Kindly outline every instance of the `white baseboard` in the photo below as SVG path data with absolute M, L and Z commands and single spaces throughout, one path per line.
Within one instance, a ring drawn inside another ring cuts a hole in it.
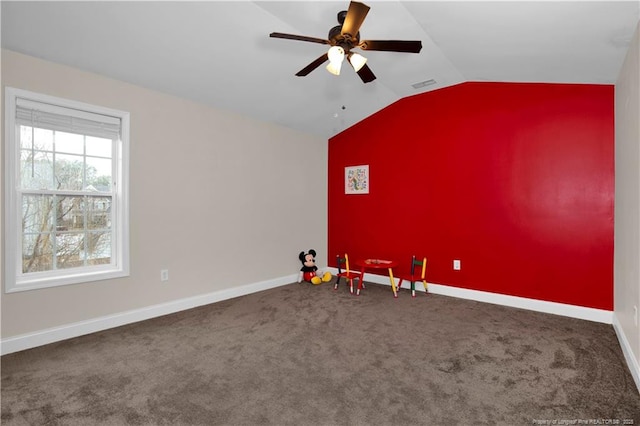
M 477 301 L 547 313 L 609 324 L 613 324 L 613 312 L 611 311 L 532 299 L 474 290 L 467 289 L 432 283 L 428 283 L 428 288 L 430 293 Z M 364 277 L 366 281 L 389 286 L 391 285 L 388 277 L 383 275 L 369 274 Z M 416 283 L 416 291 L 425 292 L 422 283 Z M 337 273 L 337 269 L 328 268 L 333 274 Z M 403 284 L 406 289 L 406 280 Z M 399 279 L 395 279 L 396 285 Z
M 640 364 L 635 356 L 632 348 L 630 344 L 616 315 L 614 313 L 613 322 L 613 326 L 619 341 L 625 358 L 628 366 L 635 382 L 637 388 L 640 392 Z
M 0 354 L 3 355 L 39 346 L 104 330 L 177 312 L 265 290 L 296 282 L 299 274 L 294 274 L 289 276 L 282 277 L 218 291 L 202 295 L 177 300 L 155 305 L 65 325 L 7 338 L 0 341 Z
M 569 317 L 597 322 L 601 323 L 612 324 L 613 320 L 613 312 L 605 310 L 559 303 L 493 293 L 459 288 L 444 285 L 432 284 L 428 284 L 429 292 L 449 296 L 512 307 Z

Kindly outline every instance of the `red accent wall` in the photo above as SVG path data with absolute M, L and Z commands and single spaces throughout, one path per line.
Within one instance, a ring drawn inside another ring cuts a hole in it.
M 330 139 L 328 174 L 328 264 L 334 267 L 336 254 L 347 252 L 351 259 L 359 257 L 393 258 L 404 262 L 400 269 L 407 272 L 412 254 L 428 257 L 427 281 L 458 287 L 608 310 L 613 308 L 614 115 L 614 86 L 519 83 L 465 83 L 400 100 Z M 370 168 L 370 194 L 344 194 L 344 167 L 365 164 Z M 452 259 L 461 259 L 461 271 L 453 271 Z

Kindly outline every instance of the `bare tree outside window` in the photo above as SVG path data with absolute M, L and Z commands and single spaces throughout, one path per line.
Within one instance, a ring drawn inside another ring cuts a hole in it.
M 112 140 L 21 125 L 20 130 L 20 184 L 22 191 L 22 272 L 26 273 L 104 264 L 110 263 L 112 254 L 111 233 L 112 215 Z

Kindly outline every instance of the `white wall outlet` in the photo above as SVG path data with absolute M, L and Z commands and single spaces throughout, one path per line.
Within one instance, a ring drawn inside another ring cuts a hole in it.
M 633 307 L 634 311 L 634 323 L 637 328 L 638 325 L 638 307 L 636 306 Z
M 160 271 L 160 280 L 163 281 L 168 281 L 169 279 L 169 273 L 168 269 L 164 269 Z
M 461 261 L 456 259 L 457 260 L 453 260 L 453 269 L 456 270 L 460 270 L 461 268 Z

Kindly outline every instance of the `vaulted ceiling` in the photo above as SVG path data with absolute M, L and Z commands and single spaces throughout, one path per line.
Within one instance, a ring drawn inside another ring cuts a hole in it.
M 362 52 L 378 79 L 365 85 L 347 64 L 338 77 L 320 67 L 304 78 L 294 74 L 325 52 L 328 45 L 270 38 L 270 32 L 282 32 L 327 39 L 329 29 L 338 24 L 337 13 L 349 7 L 346 1 L 219 1 L 63 2 L 1 1 L 1 41 L 4 48 L 82 69 L 248 116 L 328 138 L 403 97 L 469 81 L 579 83 L 614 84 L 640 17 L 640 1 L 496 1 L 363 1 L 372 7 L 360 29 L 362 39 L 422 40 L 423 49 L 419 54 L 370 51 Z M 412 85 L 431 80 L 435 82 L 417 89 Z

